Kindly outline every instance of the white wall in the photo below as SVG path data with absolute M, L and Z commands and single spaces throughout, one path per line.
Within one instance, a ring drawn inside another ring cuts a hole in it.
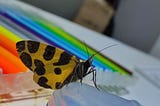
M 150 52 L 150 54 L 160 59 L 160 34 L 157 39 Z
M 84 0 L 22 0 L 20 1 L 26 2 L 33 5 L 43 9 L 50 12 L 58 15 L 68 19 L 72 19 L 76 14 L 82 4 Z
M 115 27 L 113 35 L 113 37 L 122 41 L 128 44 L 145 51 L 148 52 L 149 52 L 157 37 L 160 32 L 160 0 L 121 0 L 115 19 Z

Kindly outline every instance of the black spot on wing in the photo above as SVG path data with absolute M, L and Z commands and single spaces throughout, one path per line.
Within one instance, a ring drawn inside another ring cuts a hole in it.
M 64 65 L 68 64 L 71 59 L 72 55 L 69 54 L 65 52 L 63 52 L 60 57 L 59 61 L 55 63 L 52 64 L 55 65 Z
M 44 67 L 44 66 L 43 62 L 37 59 L 36 60 L 35 58 L 34 63 L 36 67 L 34 70 L 38 75 L 44 75 L 46 71 Z
M 48 80 L 48 79 L 44 77 L 40 77 L 37 83 L 41 86 L 45 88 L 53 88 L 47 84 Z
M 33 70 L 39 75 L 44 75 L 45 73 L 46 72 L 44 67 L 37 67 Z
M 34 53 L 38 51 L 40 43 L 38 42 L 32 41 L 28 41 L 27 46 L 30 53 Z
M 35 66 L 38 67 L 44 67 L 44 65 L 42 61 L 37 59 L 35 59 L 34 62 Z
M 30 69 L 31 69 L 32 63 L 32 59 L 30 55 L 25 52 L 23 52 L 20 56 L 20 58 L 25 65 Z
M 60 68 L 55 68 L 54 70 L 55 74 L 60 75 L 62 72 Z
M 62 87 L 62 83 L 61 82 L 56 82 L 55 87 L 57 89 L 63 88 Z
M 25 50 L 25 41 L 21 41 L 16 43 L 16 47 L 18 52 L 23 52 L 21 51 Z
M 45 51 L 43 55 L 43 58 L 46 60 L 51 60 L 53 57 L 55 53 L 55 47 L 50 46 L 48 45 L 45 49 Z

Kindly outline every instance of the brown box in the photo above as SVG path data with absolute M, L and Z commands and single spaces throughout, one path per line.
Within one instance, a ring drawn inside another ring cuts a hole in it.
M 113 15 L 114 11 L 113 9 L 106 1 L 102 0 L 84 0 L 84 2 L 79 11 L 77 15 L 73 21 L 81 25 L 89 28 L 94 30 L 98 32 L 103 32 L 105 28 L 106 28 L 109 23 L 110 20 Z

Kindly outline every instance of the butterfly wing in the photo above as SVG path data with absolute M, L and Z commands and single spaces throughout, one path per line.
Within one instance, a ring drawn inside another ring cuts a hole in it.
M 44 66 L 45 71 L 46 70 L 45 74 L 40 75 L 39 73 L 35 72 L 34 76 L 33 77 L 34 81 L 40 85 L 41 86 L 46 88 L 57 89 L 61 88 L 63 85 L 63 83 L 66 79 L 72 72 L 73 69 L 74 71 L 75 64 L 76 66 L 75 62 L 72 61 L 72 63 L 71 61 L 69 66 L 68 64 L 66 65 L 57 66 L 49 65 Z
M 19 56 L 22 61 L 30 70 L 34 72 L 34 81 L 40 85 L 41 86 L 46 88 L 57 89 L 73 71 L 77 63 L 78 59 L 74 56 L 68 53 L 63 50 L 56 47 L 52 46 L 42 43 L 28 40 L 29 41 L 23 41 L 17 42 L 17 44 L 16 45 Z

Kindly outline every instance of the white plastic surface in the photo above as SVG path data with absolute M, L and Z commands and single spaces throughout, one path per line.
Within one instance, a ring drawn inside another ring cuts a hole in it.
M 139 103 L 133 100 L 127 100 L 115 95 L 101 91 L 94 87 L 90 86 L 86 84 L 82 84 L 77 82 L 78 83 L 70 83 L 69 85 L 65 86 L 61 89 L 60 90 L 56 90 L 51 97 L 48 103 L 48 106 L 142 106 Z

